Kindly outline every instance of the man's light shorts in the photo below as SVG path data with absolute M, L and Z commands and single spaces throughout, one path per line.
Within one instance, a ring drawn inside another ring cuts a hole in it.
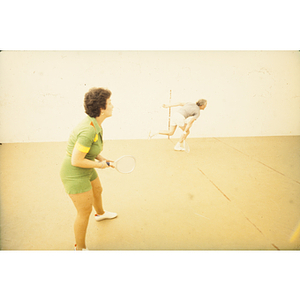
M 184 124 L 186 124 L 194 117 L 189 117 L 185 119 L 185 117 L 181 114 L 179 112 L 175 112 L 172 116 L 171 118 L 171 122 L 170 125 L 173 126 L 177 126 L 182 127 L 186 125 Z

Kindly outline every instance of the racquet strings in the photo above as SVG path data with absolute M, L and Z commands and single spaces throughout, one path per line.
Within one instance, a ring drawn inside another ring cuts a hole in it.
M 190 152 L 190 148 L 187 142 L 186 141 L 185 139 L 184 144 L 184 148 L 186 153 L 189 153 Z
M 118 171 L 122 173 L 128 173 L 132 172 L 135 166 L 135 161 L 134 157 L 128 156 L 126 156 L 117 161 L 115 166 Z

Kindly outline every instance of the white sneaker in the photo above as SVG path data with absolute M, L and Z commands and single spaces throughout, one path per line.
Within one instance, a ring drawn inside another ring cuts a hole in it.
M 105 211 L 105 213 L 101 215 L 95 214 L 95 217 L 96 221 L 101 221 L 107 219 L 112 219 L 117 217 L 117 213 L 116 213 Z
M 89 251 L 89 249 L 85 248 L 83 248 L 82 251 Z M 74 250 L 77 251 L 77 247 L 76 249 L 77 245 L 75 243 L 75 247 Z
M 185 149 L 181 146 L 179 142 L 175 145 L 174 150 L 179 151 L 184 151 Z

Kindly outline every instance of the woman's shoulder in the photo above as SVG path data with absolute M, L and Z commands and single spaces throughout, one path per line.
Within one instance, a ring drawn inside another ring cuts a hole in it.
M 96 131 L 95 127 L 93 123 L 90 119 L 91 118 L 86 117 L 78 124 L 76 128 L 78 132 L 78 133 L 83 134 L 91 135 L 95 135 L 95 131 Z

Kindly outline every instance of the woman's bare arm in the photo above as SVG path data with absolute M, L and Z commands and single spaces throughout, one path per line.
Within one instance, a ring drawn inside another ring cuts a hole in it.
M 106 164 L 106 160 L 103 160 L 100 162 L 93 161 L 85 158 L 86 154 L 86 153 L 79 151 L 75 146 L 72 153 L 71 162 L 71 164 L 76 167 L 85 168 L 100 168 L 105 169 L 103 168 L 110 167 Z

